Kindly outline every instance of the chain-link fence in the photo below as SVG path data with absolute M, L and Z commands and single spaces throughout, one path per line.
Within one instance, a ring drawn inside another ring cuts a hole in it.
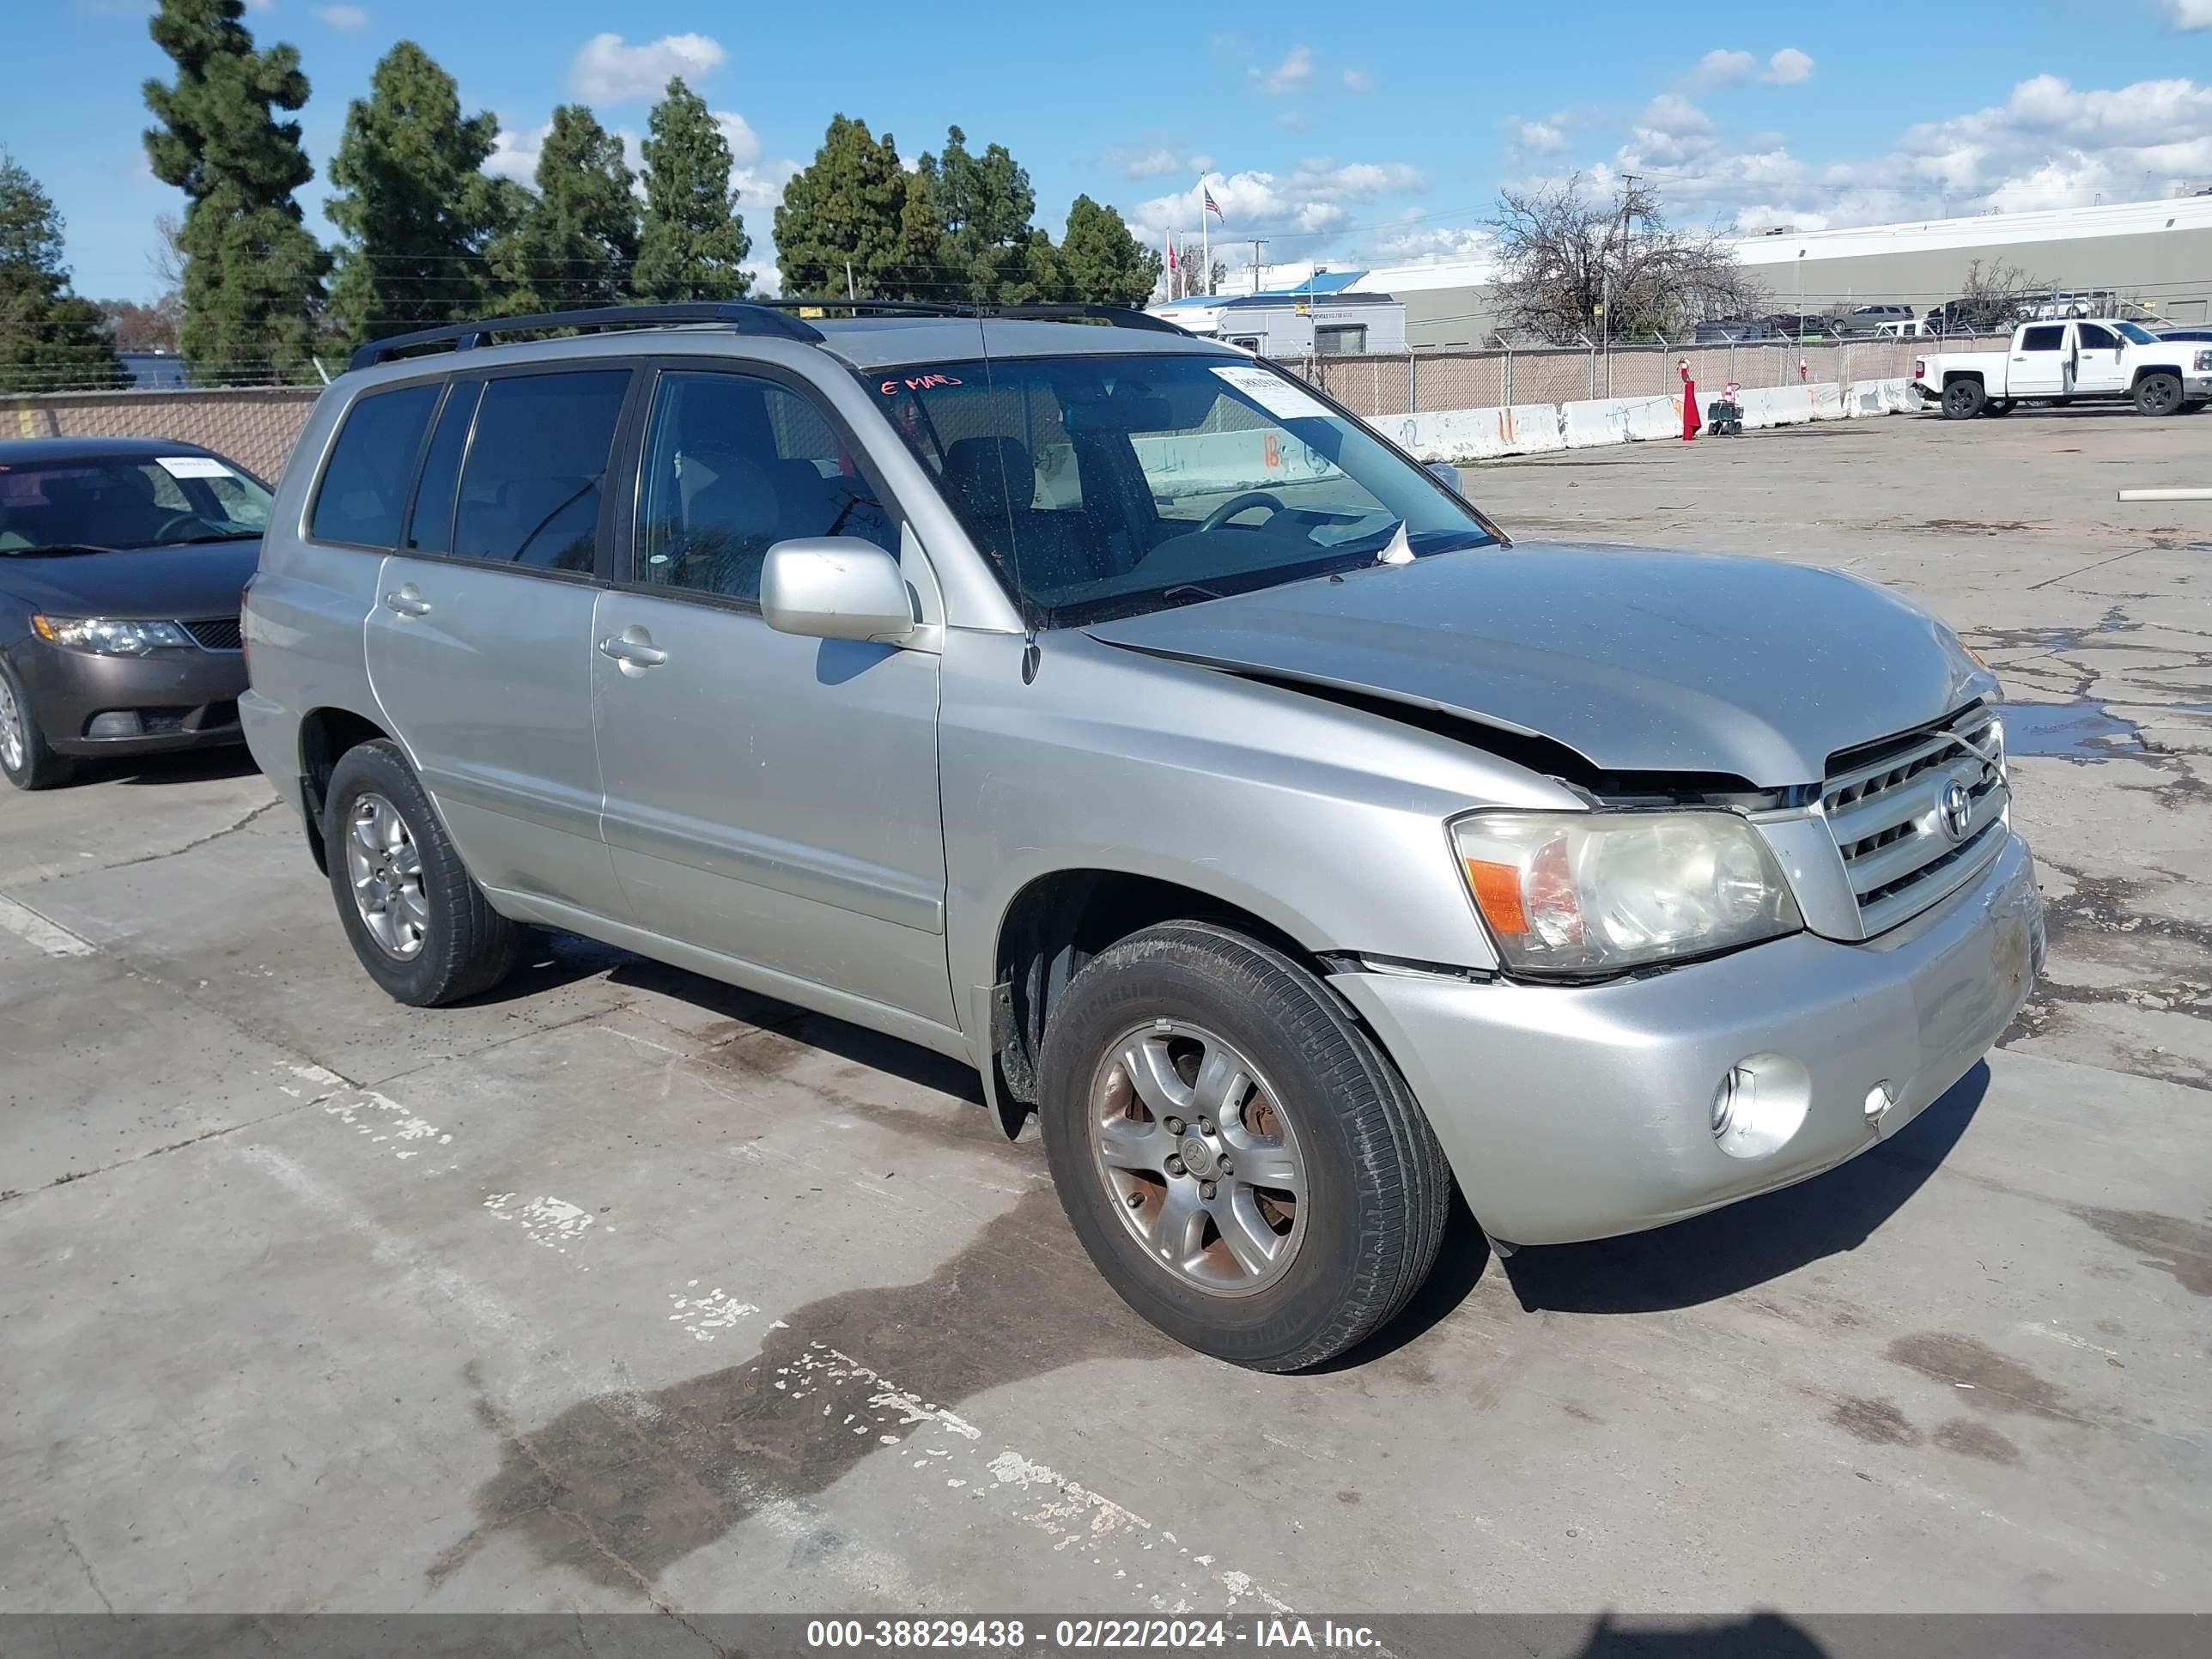
M 1310 357 L 1282 363 L 1358 414 L 1368 416 L 1673 393 L 1679 389 L 1684 361 L 1703 394 L 1717 392 L 1729 380 L 1746 388 L 1911 377 L 1915 359 L 1934 352 L 2002 349 L 2008 337 L 1806 341 L 1788 339 L 1719 343 L 1507 348 L 1487 350 L 1417 349 L 1398 354 Z
M 319 389 L 290 387 L 123 391 L 0 396 L 0 437 L 158 437 L 206 447 L 271 482 L 277 477 L 313 405 Z

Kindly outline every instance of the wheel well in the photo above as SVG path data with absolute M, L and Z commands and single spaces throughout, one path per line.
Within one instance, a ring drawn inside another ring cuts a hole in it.
M 1201 890 L 1161 879 L 1103 869 L 1056 872 L 1032 881 L 1017 895 L 1001 921 L 995 951 L 991 1045 L 1000 1068 L 1000 1087 L 1006 1097 L 1026 1106 L 1036 1102 L 1036 1056 L 1057 1000 L 1075 973 L 1092 957 L 1122 939 L 1167 920 L 1205 921 L 1231 928 L 1322 973 L 1310 951 L 1264 918 Z
M 2148 376 L 2160 374 L 2171 376 L 2179 380 L 2184 378 L 2178 365 L 2138 365 L 2130 383 L 2131 387 Z
M 343 708 L 327 708 L 313 710 L 301 723 L 300 753 L 303 813 L 310 848 L 319 868 L 327 870 L 322 819 L 328 783 L 336 765 L 347 751 L 364 743 L 387 738 L 390 735 L 371 720 Z
M 1984 375 L 1979 371 L 1954 371 L 1945 373 L 1942 385 L 1947 388 L 1955 382 L 1967 381 L 1978 385 L 1984 384 Z

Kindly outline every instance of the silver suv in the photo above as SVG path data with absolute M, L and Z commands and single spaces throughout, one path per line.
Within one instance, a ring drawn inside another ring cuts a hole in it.
M 1070 1222 L 1106 1279 L 1143 1316 L 1189 1346 L 1256 1369 L 1310 1366 L 1358 1344 L 1400 1310 L 1431 1268 L 1455 1187 L 1500 1248 L 1589 1239 L 1650 1227 L 1809 1177 L 1893 1134 L 1973 1066 L 2028 997 L 2043 944 L 2030 853 L 2011 830 L 1995 678 L 1923 610 L 1849 574 L 1742 558 L 1513 544 L 1457 490 L 1311 389 L 1242 354 L 1122 312 L 1050 320 L 821 302 L 811 313 L 751 304 L 568 314 L 567 337 L 496 343 L 550 319 L 484 324 L 368 347 L 322 397 L 286 471 L 246 609 L 246 731 L 259 764 L 297 808 L 361 963 L 396 999 L 428 1006 L 483 994 L 510 969 L 524 927 L 573 930 L 972 1062 L 1009 1133 L 1033 1110 Z

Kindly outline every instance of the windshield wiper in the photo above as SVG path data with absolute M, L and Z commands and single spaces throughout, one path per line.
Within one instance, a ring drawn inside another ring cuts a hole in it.
M 65 556 L 111 553 L 129 550 L 111 546 L 77 543 L 65 543 L 16 547 L 0 547 L 0 553 L 10 556 L 36 556 L 49 555 Z
M 1198 584 L 1184 583 L 1169 587 L 1159 592 L 1158 598 L 1165 602 L 1178 605 L 1218 599 L 1224 596 L 1215 590 Z
M 150 544 L 161 546 L 175 546 L 201 544 L 240 539 L 259 539 L 263 534 L 261 531 L 242 530 L 226 532 L 218 532 L 181 538 L 178 540 Z

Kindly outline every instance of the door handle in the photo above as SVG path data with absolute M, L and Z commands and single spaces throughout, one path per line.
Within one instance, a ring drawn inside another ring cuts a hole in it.
M 603 654 L 626 666 L 641 668 L 661 665 L 667 661 L 667 653 L 647 642 L 622 636 L 611 636 L 599 641 L 598 648 Z
M 411 586 L 408 585 L 395 592 L 386 593 L 381 600 L 385 607 L 401 616 L 417 617 L 428 614 L 432 609 L 431 605 L 419 597 Z

